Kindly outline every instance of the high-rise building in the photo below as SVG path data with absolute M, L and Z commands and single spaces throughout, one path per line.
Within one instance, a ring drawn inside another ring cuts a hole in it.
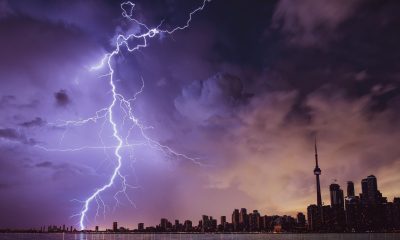
M 210 221 L 209 217 L 206 215 L 202 215 L 202 231 L 204 232 L 209 230 L 211 224 Z
M 346 200 L 345 204 L 346 210 L 345 214 L 346 220 L 346 227 L 347 231 L 351 232 L 358 231 L 360 230 L 362 217 L 361 214 L 361 210 L 360 201 L 358 196 L 353 196 L 355 197 L 348 197 Z
M 314 204 L 307 206 L 307 214 L 308 230 L 313 231 L 317 231 L 321 230 L 322 224 L 321 208 Z
M 249 223 L 249 230 L 252 231 L 260 231 L 261 226 L 260 223 L 260 212 L 259 214 L 258 210 L 253 210 L 253 212 L 252 213 L 248 215 Z
M 362 193 L 360 194 L 361 206 L 361 221 L 362 231 L 382 231 L 385 227 L 388 218 L 390 217 L 385 209 L 388 207 L 390 209 L 387 205 L 387 199 L 382 197 L 382 195 L 378 189 L 376 176 L 371 175 L 361 181 L 362 189 Z
M 396 229 L 400 229 L 400 198 L 396 197 L 393 200 L 393 228 Z
M 203 227 L 203 221 L 201 220 L 199 220 L 197 228 L 200 229 L 204 228 Z
M 118 231 L 118 223 L 117 222 L 113 222 L 113 231 L 116 232 Z
M 98 232 L 99 230 L 99 226 L 95 226 L 95 232 Z
M 217 225 L 218 227 L 217 223 L 217 219 L 212 219 L 214 218 L 210 217 L 209 225 L 210 225 L 208 230 L 213 232 L 217 230 Z
M 240 214 L 238 209 L 235 209 L 232 214 L 232 221 L 233 229 L 234 231 L 238 231 L 239 229 L 239 222 Z
M 327 211 L 331 213 L 323 216 L 327 218 L 325 223 L 327 224 L 326 228 L 331 231 L 340 232 L 345 230 L 346 224 L 345 219 L 344 200 L 343 191 L 338 184 L 334 183 L 332 184 L 331 184 L 329 188 L 330 189 L 331 209 Z
M 188 220 L 187 219 L 184 223 L 184 228 L 186 232 L 188 232 L 192 231 L 192 221 Z
M 270 217 L 269 217 L 266 215 L 262 216 L 260 218 L 260 226 L 261 230 L 266 231 L 270 231 Z
M 226 216 L 221 216 L 221 225 L 224 225 L 226 222 Z
M 220 224 L 218 228 L 220 231 L 226 231 L 227 229 L 227 225 L 226 216 L 221 216 L 220 220 Z
M 304 214 L 301 212 L 300 211 L 297 215 L 297 225 L 300 227 L 305 227 L 306 223 L 306 219 Z
M 181 225 L 179 221 L 180 220 L 175 220 L 174 229 L 174 231 L 181 231 Z
M 348 181 L 347 184 L 347 197 L 350 198 L 354 197 L 355 195 L 354 183 L 352 181 Z
M 369 194 L 367 195 L 371 196 L 375 195 L 377 193 L 378 189 L 377 184 L 377 180 L 375 176 L 373 175 L 371 175 L 367 177 L 368 192 Z
M 382 203 L 383 199 L 382 200 L 382 195 L 378 189 L 377 184 L 377 180 L 375 176 L 371 175 L 361 181 L 362 189 L 361 200 L 363 204 L 370 204 L 374 205 Z
M 138 231 L 144 231 L 144 223 L 138 223 Z
M 322 202 L 320 186 L 320 181 L 319 177 L 321 174 L 321 169 L 319 168 L 318 161 L 317 143 L 316 138 L 315 139 L 315 165 L 316 163 L 314 170 L 314 174 L 316 177 L 317 196 L 317 206 L 320 207 L 322 206 Z
M 334 183 L 332 183 L 329 188 L 330 189 L 330 193 L 331 205 L 333 207 L 337 207 L 344 208 L 344 200 L 343 191 L 338 184 Z
M 221 225 L 223 228 L 224 229 L 227 222 L 226 221 L 226 216 L 221 216 Z
M 249 230 L 248 227 L 249 224 L 247 212 L 246 208 L 241 208 L 239 218 L 239 226 L 240 230 L 244 231 L 248 231 Z
M 166 218 L 162 218 L 160 221 L 160 225 L 161 231 L 166 231 L 168 228 L 168 224 L 169 226 L 168 222 L 169 222 Z
M 361 183 L 361 187 L 362 193 L 360 194 L 361 196 L 361 201 L 364 203 L 366 203 L 368 198 L 368 182 L 366 178 L 364 179 L 362 179 Z

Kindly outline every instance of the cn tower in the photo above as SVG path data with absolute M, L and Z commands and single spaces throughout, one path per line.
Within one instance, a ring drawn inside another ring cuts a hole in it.
M 317 140 L 315 136 L 315 162 L 316 164 L 314 170 L 314 175 L 316 176 L 317 194 L 317 205 L 318 207 L 322 207 L 321 193 L 320 186 L 320 181 L 319 176 L 321 173 L 321 169 L 319 168 L 318 161 L 317 143 Z

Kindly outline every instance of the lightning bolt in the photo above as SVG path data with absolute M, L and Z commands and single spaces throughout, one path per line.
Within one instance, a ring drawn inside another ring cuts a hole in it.
M 101 202 L 105 213 L 105 204 L 100 195 L 114 185 L 117 178 L 121 180 L 121 189 L 115 193 L 114 197 L 118 205 L 118 195 L 123 194 L 133 206 L 134 204 L 126 192 L 127 188 L 135 188 L 135 186 L 129 185 L 125 176 L 120 172 L 123 160 L 121 153 L 122 148 L 130 148 L 143 145 L 162 151 L 168 156 L 173 156 L 188 160 L 200 166 L 204 165 L 197 159 L 178 152 L 167 146 L 162 144 L 146 135 L 145 130 L 153 127 L 144 126 L 134 114 L 132 105 L 144 89 L 144 82 L 142 78 L 142 87 L 134 94 L 133 98 L 128 99 L 118 92 L 115 82 L 114 76 L 113 59 L 120 54 L 123 46 L 129 52 L 134 52 L 140 49 L 148 46 L 148 40 L 158 35 L 165 34 L 169 35 L 179 30 L 183 30 L 189 27 L 193 15 L 203 10 L 209 0 L 203 0 L 201 5 L 189 13 L 188 18 L 184 25 L 176 27 L 172 29 L 165 29 L 161 28 L 163 21 L 155 28 L 151 28 L 133 17 L 133 11 L 135 4 L 129 1 L 124 2 L 120 5 L 123 17 L 137 24 L 141 28 L 141 33 L 134 33 L 127 35 L 119 34 L 116 39 L 114 51 L 105 54 L 98 65 L 91 67 L 90 72 L 104 68 L 109 71 L 103 76 L 109 77 L 109 83 L 112 100 L 108 106 L 96 111 L 94 116 L 83 120 L 75 121 L 64 121 L 61 123 L 50 123 L 49 125 L 65 128 L 60 141 L 61 143 L 66 133 L 70 127 L 78 127 L 103 120 L 102 130 L 106 121 L 110 124 L 116 144 L 112 146 L 105 146 L 99 133 L 100 139 L 104 146 L 84 146 L 72 148 L 48 148 L 44 146 L 37 145 L 36 147 L 46 151 L 70 152 L 86 150 L 109 149 L 114 149 L 113 153 L 116 160 L 116 165 L 111 175 L 106 183 L 97 189 L 84 201 L 79 201 L 83 206 L 80 213 L 73 215 L 79 217 L 79 225 L 81 230 L 85 230 L 85 223 L 90 207 L 93 202 L 97 203 L 96 218 L 99 214 Z M 120 134 L 120 127 L 114 113 L 118 110 L 122 111 L 124 115 L 121 126 L 125 125 L 128 120 L 132 124 L 125 138 Z M 144 141 L 136 143 L 129 143 L 129 137 L 133 129 L 138 129 Z M 141 40 L 140 44 L 132 45 L 128 42 L 132 40 Z

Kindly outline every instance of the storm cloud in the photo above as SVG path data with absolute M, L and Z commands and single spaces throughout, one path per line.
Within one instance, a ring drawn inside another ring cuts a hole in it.
M 54 97 L 57 105 L 63 107 L 64 107 L 69 104 L 71 100 L 70 99 L 66 91 L 67 90 L 61 90 L 55 93 L 54 92 Z

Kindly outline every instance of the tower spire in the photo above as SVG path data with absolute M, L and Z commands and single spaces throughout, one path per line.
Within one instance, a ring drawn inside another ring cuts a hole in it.
M 321 169 L 319 168 L 318 161 L 317 143 L 317 139 L 315 135 L 315 165 L 316 163 L 314 170 L 314 174 L 316 177 L 317 196 L 317 205 L 318 207 L 322 207 L 322 202 L 320 186 L 320 181 L 319 176 L 321 173 Z
M 315 155 L 316 169 L 318 166 L 318 159 L 317 144 L 317 137 L 315 134 Z

